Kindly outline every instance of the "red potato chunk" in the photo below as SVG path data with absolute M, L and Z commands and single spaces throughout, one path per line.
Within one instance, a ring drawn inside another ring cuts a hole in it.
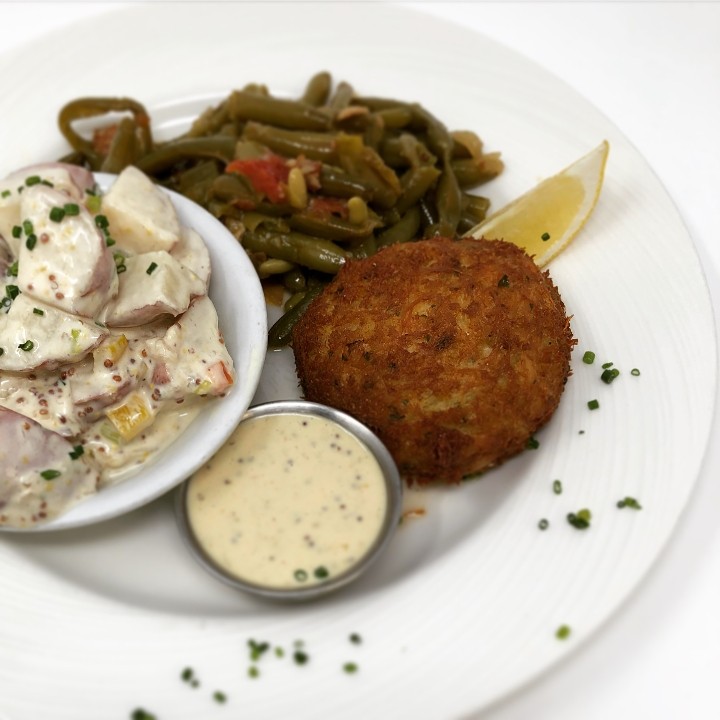
M 8 409 L 0 408 L 0 525 L 22 528 L 31 526 L 49 520 L 65 511 L 80 500 L 95 493 L 99 482 L 99 473 L 86 460 L 84 453 L 65 438 L 42 427 L 33 421 Z
M 18 255 L 19 265 L 17 283 L 21 291 L 63 311 L 88 318 L 97 317 L 108 302 L 116 294 L 118 281 L 113 257 L 91 214 L 80 205 L 75 204 L 77 215 L 66 214 L 60 221 L 52 220 L 52 209 L 65 207 L 68 202 L 68 195 L 43 185 L 36 185 L 22 192 L 21 217 L 32 232 L 24 232 Z

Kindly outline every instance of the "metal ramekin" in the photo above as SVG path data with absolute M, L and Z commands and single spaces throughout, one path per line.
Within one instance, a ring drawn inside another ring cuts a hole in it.
M 233 588 L 268 599 L 290 601 L 304 601 L 321 597 L 345 587 L 366 572 L 387 547 L 400 521 L 403 487 L 396 464 L 385 446 L 375 434 L 363 424 L 346 413 L 324 405 L 302 400 L 284 400 L 257 405 L 247 410 L 241 422 L 262 416 L 282 414 L 318 416 L 334 422 L 352 434 L 372 453 L 382 470 L 387 492 L 387 506 L 384 520 L 375 542 L 361 559 L 346 571 L 323 582 L 304 587 L 281 589 L 259 585 L 237 578 L 216 564 L 200 545 L 193 534 L 188 518 L 186 502 L 190 478 L 180 486 L 176 496 L 176 515 L 181 535 L 194 558 L 213 576 Z

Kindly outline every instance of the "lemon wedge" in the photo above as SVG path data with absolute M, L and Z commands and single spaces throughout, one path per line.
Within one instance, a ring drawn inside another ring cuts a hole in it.
M 502 239 L 522 247 L 541 268 L 566 247 L 582 228 L 595 207 L 602 187 L 609 146 L 608 141 L 603 141 L 599 146 L 558 173 L 540 183 L 493 214 L 470 231 L 468 235 L 477 238 Z

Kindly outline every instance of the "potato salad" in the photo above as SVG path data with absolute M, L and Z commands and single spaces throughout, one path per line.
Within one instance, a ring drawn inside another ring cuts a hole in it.
M 181 224 L 169 196 L 134 166 L 126 168 L 103 196 L 90 172 L 78 167 L 58 163 L 22 169 L 0 182 L 0 526 L 25 528 L 52 519 L 103 486 L 131 474 L 174 440 L 185 429 L 209 397 L 223 397 L 234 383 L 235 371 L 218 326 L 217 312 L 207 294 L 211 270 L 209 252 L 197 232 Z

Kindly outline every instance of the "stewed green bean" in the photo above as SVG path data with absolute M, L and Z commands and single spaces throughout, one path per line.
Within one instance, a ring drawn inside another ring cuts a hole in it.
M 202 113 L 185 133 L 163 143 L 154 142 L 148 114 L 142 104 L 129 98 L 81 98 L 68 103 L 59 113 L 58 124 L 74 151 L 63 159 L 95 170 L 118 172 L 133 163 L 155 180 L 201 204 L 226 225 L 248 253 L 261 279 L 288 297 L 286 314 L 270 333 L 272 347 L 289 341 L 292 325 L 325 284 L 348 261 L 369 256 L 387 245 L 439 234 L 453 236 L 472 228 L 488 214 L 489 200 L 467 192 L 499 175 L 503 166 L 498 153 L 485 153 L 481 137 L 469 130 L 451 131 L 419 102 L 359 95 L 348 82 L 333 83 L 330 73 L 322 70 L 311 77 L 296 100 L 273 96 L 263 83 L 248 83 Z M 97 125 L 90 134 L 79 132 L 80 122 Z

